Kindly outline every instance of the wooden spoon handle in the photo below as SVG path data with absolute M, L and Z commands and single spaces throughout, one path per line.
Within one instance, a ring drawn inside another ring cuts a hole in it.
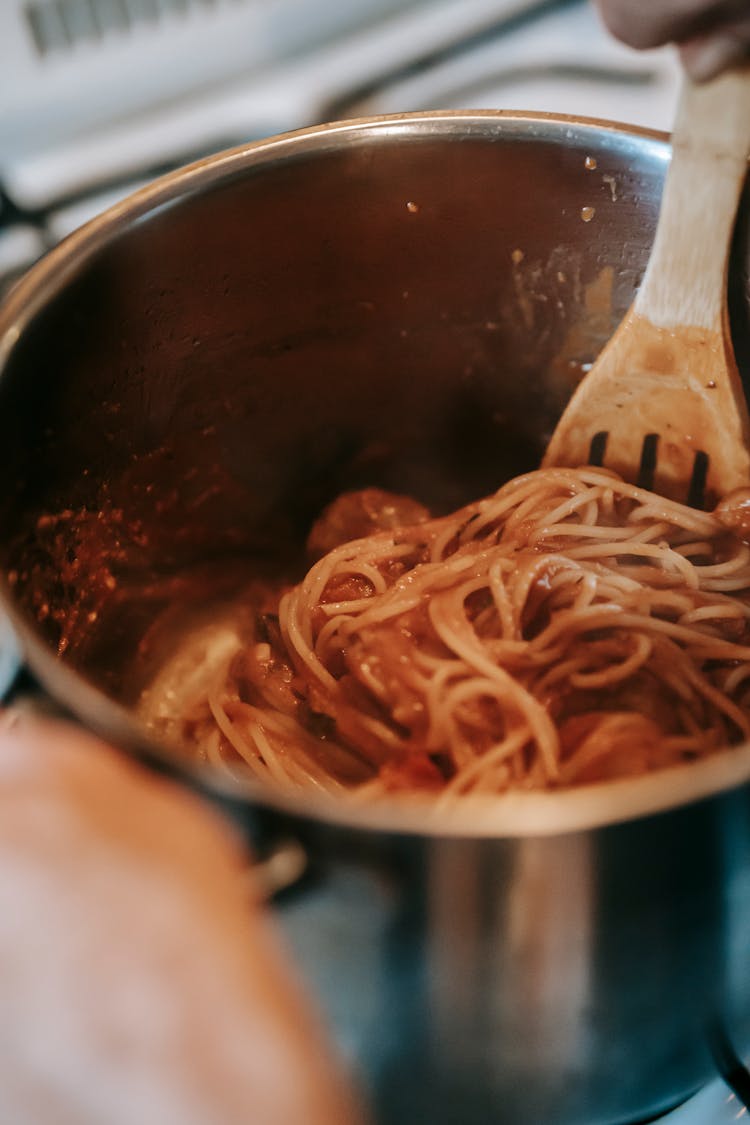
M 658 327 L 669 328 L 680 325 L 720 330 L 723 318 L 729 250 L 739 198 L 747 169 L 747 159 L 750 148 L 750 66 L 727 71 L 714 80 L 698 85 L 685 77 L 672 136 L 673 154 L 665 184 L 657 232 L 646 273 L 635 302 L 635 311 Z

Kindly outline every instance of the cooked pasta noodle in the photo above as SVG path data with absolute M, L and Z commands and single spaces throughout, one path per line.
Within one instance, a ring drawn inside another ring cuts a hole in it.
M 362 799 L 386 791 L 417 788 L 438 791 L 443 802 L 471 793 L 566 786 L 642 773 L 697 759 L 750 737 L 750 549 L 716 517 L 634 487 L 602 469 L 545 469 L 514 479 L 493 495 L 445 517 L 377 532 L 330 549 L 298 584 L 281 593 L 277 615 L 259 614 L 179 708 L 163 706 L 163 685 L 153 684 L 143 703 L 146 717 L 236 769 L 240 758 L 256 774 L 284 787 L 352 788 Z

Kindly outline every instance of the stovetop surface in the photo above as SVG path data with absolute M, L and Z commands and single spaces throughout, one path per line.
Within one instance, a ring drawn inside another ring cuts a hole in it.
M 661 1119 L 658 1125 L 688 1125 L 728 1125 L 747 1119 L 748 1110 L 739 1103 L 736 1097 L 721 1080 L 717 1079 L 685 1103 Z

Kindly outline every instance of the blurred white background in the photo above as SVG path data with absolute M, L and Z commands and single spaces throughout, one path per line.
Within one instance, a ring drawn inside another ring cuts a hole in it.
M 326 0 L 0 0 L 0 283 L 10 281 L 70 230 L 154 175 L 204 154 L 289 129 L 336 118 L 428 108 L 495 108 L 543 110 L 600 117 L 668 129 L 676 92 L 677 66 L 669 50 L 638 54 L 612 41 L 585 0 Z

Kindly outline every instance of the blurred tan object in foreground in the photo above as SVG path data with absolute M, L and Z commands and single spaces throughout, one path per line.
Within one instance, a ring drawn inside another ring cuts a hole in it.
M 348 1125 L 358 1119 L 321 1027 L 286 962 L 270 920 L 247 900 L 246 858 L 225 825 L 196 799 L 151 775 L 72 726 L 6 713 L 0 726 L 0 1117 L 13 1125 Z

